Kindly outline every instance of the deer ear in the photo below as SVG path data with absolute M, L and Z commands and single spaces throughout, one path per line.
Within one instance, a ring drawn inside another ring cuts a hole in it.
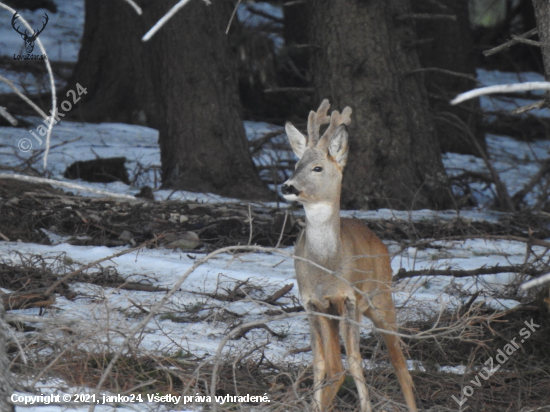
M 307 148 L 307 140 L 305 136 L 300 132 L 289 122 L 285 123 L 285 129 L 292 148 L 297 157 L 298 157 L 300 160 Z
M 330 141 L 328 150 L 330 155 L 334 158 L 339 167 L 343 168 L 346 164 L 349 150 L 348 139 L 348 134 L 345 126 L 341 124 L 333 135 Z

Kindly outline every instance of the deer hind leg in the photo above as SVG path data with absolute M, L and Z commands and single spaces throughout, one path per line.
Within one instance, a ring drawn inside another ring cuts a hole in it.
M 392 334 L 382 332 L 382 330 L 397 331 L 395 311 L 392 298 L 390 291 L 376 296 L 372 301 L 377 308 L 368 308 L 364 314 L 372 320 L 374 324 L 380 331 L 385 341 L 389 354 L 391 362 L 395 370 L 408 407 L 411 412 L 417 412 L 413 389 L 413 382 L 407 367 L 406 361 L 400 346 L 400 339 L 396 336 Z
M 309 316 L 311 345 L 314 356 L 313 366 L 314 378 L 314 391 L 313 409 L 317 412 L 323 412 L 329 409 L 329 407 L 344 379 L 344 370 L 340 353 L 339 324 L 337 320 L 315 315 Z M 317 307 L 307 304 L 307 310 L 316 311 Z
M 340 322 L 341 333 L 345 344 L 348 366 L 350 372 L 355 382 L 358 391 L 361 407 L 360 412 L 372 412 L 372 407 L 369 398 L 369 394 L 364 376 L 362 364 L 362 360 L 359 343 L 360 331 L 359 323 L 361 319 L 361 314 L 358 309 L 355 302 L 346 298 L 343 309 L 343 314 L 344 319 Z M 349 321 L 358 322 L 354 324 Z

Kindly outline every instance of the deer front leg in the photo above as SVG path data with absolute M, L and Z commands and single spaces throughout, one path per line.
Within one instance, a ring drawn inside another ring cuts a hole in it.
M 346 299 L 343 309 L 343 319 L 340 325 L 342 337 L 345 345 L 349 370 L 355 382 L 358 391 L 361 407 L 360 412 L 372 412 L 372 407 L 370 401 L 362 366 L 362 358 L 360 352 L 359 340 L 360 334 L 360 329 L 358 323 L 361 318 L 361 314 L 358 310 L 355 302 L 350 299 Z M 350 321 L 358 322 L 355 324 Z

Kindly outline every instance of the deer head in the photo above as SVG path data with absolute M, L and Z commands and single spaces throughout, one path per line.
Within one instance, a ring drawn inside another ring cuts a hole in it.
M 28 36 L 26 28 L 24 32 L 20 32 L 19 26 L 15 27 L 16 20 L 19 16 L 17 10 L 12 19 L 12 26 L 16 32 L 20 34 L 26 44 L 26 52 L 31 54 L 34 48 L 34 44 L 36 40 L 39 35 L 44 29 L 48 23 L 49 19 L 48 15 L 45 12 L 45 22 L 43 22 L 43 27 L 39 30 L 35 30 L 32 36 Z
M 308 120 L 308 139 L 288 121 L 285 126 L 286 132 L 293 150 L 299 160 L 296 165 L 294 174 L 281 186 L 281 191 L 286 200 L 292 201 L 296 200 L 304 204 L 325 202 L 330 203 L 339 202 L 343 169 L 346 163 L 349 149 L 348 142 L 348 136 L 345 126 L 349 124 L 352 111 L 350 107 L 346 107 L 341 113 L 333 111 L 330 117 L 327 115 L 330 104 L 326 98 L 321 104 L 317 112 L 311 111 Z M 323 135 L 319 137 L 321 124 L 330 124 Z

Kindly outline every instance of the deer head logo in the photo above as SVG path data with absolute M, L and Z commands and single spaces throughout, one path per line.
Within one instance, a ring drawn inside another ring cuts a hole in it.
M 43 22 L 43 27 L 39 30 L 35 30 L 32 36 L 28 36 L 26 28 L 24 32 L 19 31 L 19 26 L 15 26 L 16 21 L 19 16 L 17 10 L 12 19 L 12 26 L 17 33 L 19 33 L 25 42 L 26 48 L 27 53 L 32 53 L 36 39 L 46 26 L 49 20 L 48 16 L 45 12 L 45 22 Z

